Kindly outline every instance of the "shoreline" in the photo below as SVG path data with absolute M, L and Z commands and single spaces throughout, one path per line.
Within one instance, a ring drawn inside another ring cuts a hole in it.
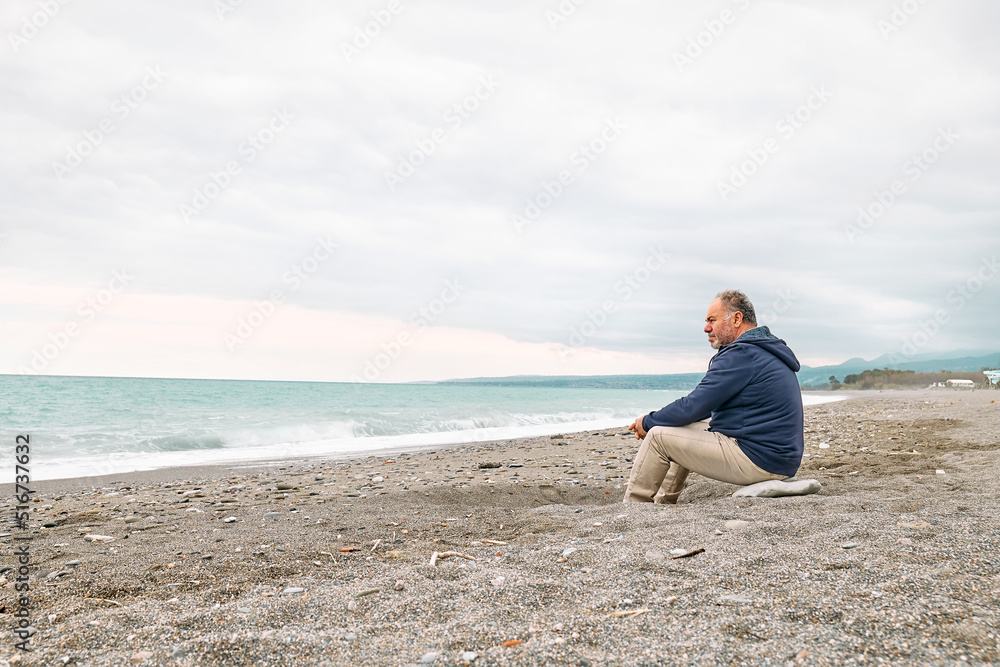
M 576 435 L 594 431 L 615 430 L 617 426 L 605 425 L 578 431 L 560 431 L 557 423 L 548 425 L 552 431 L 536 435 L 516 436 L 477 440 L 465 440 L 453 442 L 424 443 L 409 445 L 394 444 L 389 446 L 338 452 L 307 454 L 285 457 L 263 456 L 259 458 L 234 458 L 185 464 L 173 464 L 94 475 L 72 475 L 32 480 L 35 485 L 46 485 L 51 482 L 65 482 L 67 486 L 78 489 L 85 486 L 85 479 L 107 482 L 134 476 L 136 480 L 147 480 L 166 481 L 174 477 L 184 478 L 183 471 L 193 468 L 204 469 L 206 474 L 217 474 L 233 468 L 267 468 L 287 462 L 303 463 L 318 460 L 341 460 L 361 457 L 386 456 L 445 448 L 452 448 L 549 437 L 553 435 Z M 828 402 L 835 402 L 849 398 L 846 391 L 842 396 L 830 396 L 831 392 L 802 392 L 804 396 L 814 396 Z M 439 432 L 440 436 L 453 435 L 457 432 Z M 401 440 L 413 436 L 391 436 Z M 415 434 L 422 438 L 434 433 Z M 627 426 L 623 420 L 622 430 Z M 294 443 L 285 446 L 293 448 Z M 0 491 L 4 488 L 0 483 Z
M 819 479 L 823 486 L 817 495 L 774 499 L 732 498 L 737 487 L 693 474 L 676 507 L 621 503 L 637 442 L 624 428 L 368 455 L 221 466 L 200 466 L 32 483 L 38 501 L 31 504 L 33 654 L 17 656 L 10 622 L 3 628 L 0 664 L 151 665 L 244 664 L 414 664 L 434 653 L 434 664 L 515 665 L 560 664 L 826 664 L 984 662 L 1000 661 L 1000 509 L 1000 395 L 993 392 L 903 391 L 861 394 L 806 408 L 806 451 L 799 477 Z M 462 553 L 430 564 L 433 552 Z M 87 542 L 85 534 L 114 538 Z M 11 596 L 9 573 L 0 578 Z

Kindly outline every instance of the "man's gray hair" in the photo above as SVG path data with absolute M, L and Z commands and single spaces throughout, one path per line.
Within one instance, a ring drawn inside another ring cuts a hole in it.
M 725 290 L 718 293 L 717 297 L 721 302 L 730 316 L 737 312 L 741 312 L 743 316 L 743 320 L 754 326 L 757 326 L 755 311 L 753 305 L 747 296 L 743 292 L 736 290 Z

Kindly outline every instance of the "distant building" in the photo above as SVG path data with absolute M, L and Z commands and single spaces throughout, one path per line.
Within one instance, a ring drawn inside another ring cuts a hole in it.
M 1000 385 L 1000 370 L 992 370 L 988 371 L 983 371 L 987 377 L 991 385 Z
M 946 384 L 950 387 L 963 387 L 970 388 L 974 387 L 974 383 L 972 380 L 962 379 L 949 379 Z

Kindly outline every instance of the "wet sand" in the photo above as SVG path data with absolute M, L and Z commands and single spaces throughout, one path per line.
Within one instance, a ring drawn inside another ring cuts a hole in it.
M 1000 391 L 854 392 L 849 400 L 806 408 L 807 457 L 798 476 L 819 479 L 823 490 L 812 496 L 773 499 L 731 498 L 736 487 L 692 474 L 677 507 L 620 503 L 638 441 L 623 429 L 351 457 L 183 468 L 36 483 L 27 533 L 6 523 L 4 542 L 4 618 L 0 664 L 75 665 L 376 665 L 431 664 L 520 665 L 793 664 L 981 664 L 1000 661 Z M 14 536 L 28 536 L 31 556 L 31 654 L 15 650 Z M 431 562 L 433 553 L 459 553 Z

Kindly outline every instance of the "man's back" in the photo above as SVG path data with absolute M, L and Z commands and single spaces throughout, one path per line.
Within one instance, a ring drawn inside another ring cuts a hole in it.
M 740 390 L 712 411 L 711 429 L 735 438 L 747 457 L 763 469 L 779 474 L 794 475 L 801 461 L 804 444 L 803 437 L 803 409 L 799 385 L 795 374 L 800 366 L 794 355 L 783 340 L 774 337 L 766 327 L 758 327 L 746 332 L 735 341 L 721 350 L 714 358 L 709 373 L 718 365 L 724 365 L 728 369 L 745 369 L 744 373 L 734 374 L 734 381 L 739 382 L 746 376 L 747 382 Z M 718 364 L 724 356 L 728 357 L 725 364 Z

